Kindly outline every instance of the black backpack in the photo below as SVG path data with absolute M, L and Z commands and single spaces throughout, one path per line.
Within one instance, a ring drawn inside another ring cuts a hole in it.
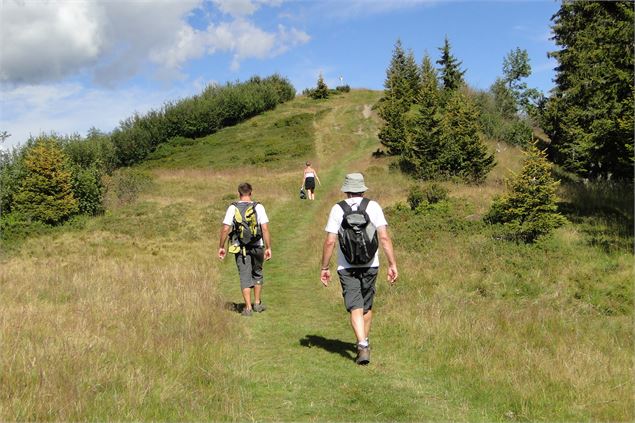
M 378 249 L 378 241 L 376 229 L 365 210 L 369 202 L 368 198 L 363 198 L 357 210 L 353 211 L 346 201 L 342 201 L 338 203 L 344 212 L 342 223 L 338 232 L 338 237 L 340 248 L 349 264 L 358 265 L 369 264 L 373 259 Z

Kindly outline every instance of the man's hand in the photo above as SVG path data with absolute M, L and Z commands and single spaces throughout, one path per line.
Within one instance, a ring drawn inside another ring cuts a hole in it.
M 218 251 L 218 258 L 223 261 L 227 253 L 225 248 L 221 247 Z
M 398 277 L 398 273 L 397 266 L 395 265 L 390 265 L 388 268 L 387 275 L 387 279 L 390 285 L 394 285 L 395 284 Z
M 264 252 L 264 260 L 267 261 L 271 259 L 272 255 L 271 249 L 270 248 L 266 248 Z
M 322 283 L 325 287 L 328 287 L 328 285 L 331 279 L 331 274 L 329 269 L 323 270 L 325 269 L 321 270 L 320 279 Z

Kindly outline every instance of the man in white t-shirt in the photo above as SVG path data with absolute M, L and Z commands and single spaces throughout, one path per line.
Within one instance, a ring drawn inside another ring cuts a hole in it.
M 355 265 L 348 262 L 340 245 L 337 270 L 339 276 L 346 308 L 350 314 L 351 322 L 357 341 L 357 353 L 356 364 L 369 364 L 370 358 L 369 334 L 372 318 L 372 307 L 379 264 L 378 250 L 369 262 Z M 327 234 L 323 247 L 322 264 L 320 280 L 327 287 L 331 279 L 329 263 L 343 220 L 345 212 L 343 207 L 349 206 L 352 211 L 359 209 L 362 204 L 370 221 L 375 228 L 379 243 L 384 251 L 388 262 L 387 281 L 393 286 L 398 276 L 398 272 L 391 239 L 387 231 L 387 224 L 382 209 L 377 202 L 364 199 L 364 194 L 367 189 L 365 185 L 363 175 L 359 173 L 347 174 L 341 190 L 347 197 L 344 205 L 337 204 L 332 207 L 325 230 Z
M 252 186 L 248 183 L 241 183 L 238 187 L 239 201 L 231 204 L 227 210 L 221 228 L 218 255 L 219 259 L 223 260 L 227 253 L 225 245 L 231 230 L 230 246 L 229 251 L 235 254 L 242 294 L 245 301 L 245 308 L 240 313 L 244 316 L 252 316 L 252 311 L 261 312 L 266 309 L 261 300 L 262 285 L 264 281 L 263 270 L 263 261 L 271 259 L 271 243 L 268 225 L 269 220 L 263 205 L 252 201 Z M 257 230 L 259 234 L 254 241 L 246 245 L 241 245 L 236 232 L 235 216 L 242 214 L 243 219 L 246 212 L 249 213 L 255 210 L 257 225 Z M 252 308 L 251 295 L 252 288 L 254 292 L 254 303 Z

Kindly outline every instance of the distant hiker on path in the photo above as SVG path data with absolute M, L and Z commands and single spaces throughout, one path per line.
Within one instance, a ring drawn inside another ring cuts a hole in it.
M 308 200 L 315 200 L 315 183 L 316 179 L 321 186 L 321 181 L 320 181 L 316 171 L 311 166 L 311 162 L 307 161 L 305 166 L 302 186 L 306 189 L 308 196 Z
M 346 175 L 341 191 L 348 197 L 332 207 L 325 230 L 327 234 L 323 246 L 322 264 L 320 280 L 327 287 L 331 279 L 329 264 L 336 241 L 339 241 L 338 265 L 337 269 L 342 289 L 346 309 L 350 314 L 351 324 L 357 340 L 357 352 L 356 363 L 362 365 L 370 363 L 370 352 L 369 335 L 372 319 L 372 309 L 379 264 L 378 247 L 380 243 L 387 258 L 389 267 L 387 272 L 388 282 L 393 286 L 397 279 L 398 272 L 391 239 L 387 231 L 387 224 L 382 209 L 377 202 L 363 198 L 366 190 L 363 175 L 358 172 Z
M 245 308 L 240 313 L 244 316 L 251 316 L 253 311 L 260 312 L 264 311 L 265 307 L 261 300 L 262 285 L 264 280 L 263 273 L 263 261 L 271 259 L 271 243 L 268 225 L 269 221 L 263 204 L 252 201 L 252 186 L 248 183 L 241 183 L 238 187 L 239 201 L 232 203 L 227 210 L 221 228 L 218 255 L 219 259 L 223 260 L 227 253 L 225 244 L 229 236 L 229 252 L 234 254 L 238 270 L 242 294 L 245 301 Z M 252 288 L 254 292 L 254 303 L 252 308 L 251 293 Z

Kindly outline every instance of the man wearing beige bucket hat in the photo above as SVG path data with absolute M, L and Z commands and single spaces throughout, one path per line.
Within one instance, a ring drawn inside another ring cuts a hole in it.
M 320 279 L 324 286 L 328 286 L 331 279 L 329 264 L 336 241 L 339 240 L 339 249 L 337 270 L 341 285 L 346 309 L 350 314 L 351 324 L 357 340 L 357 352 L 356 363 L 363 365 L 370 363 L 370 352 L 369 335 L 372 319 L 372 308 L 379 265 L 378 244 L 384 250 L 388 263 L 387 279 L 390 284 L 394 284 L 398 276 L 398 272 L 391 239 L 387 231 L 387 224 L 382 209 L 377 202 L 364 198 L 364 194 L 367 190 L 362 173 L 351 173 L 346 176 L 341 191 L 345 193 L 347 198 L 332 207 L 325 230 L 327 234 L 323 247 L 321 274 Z

